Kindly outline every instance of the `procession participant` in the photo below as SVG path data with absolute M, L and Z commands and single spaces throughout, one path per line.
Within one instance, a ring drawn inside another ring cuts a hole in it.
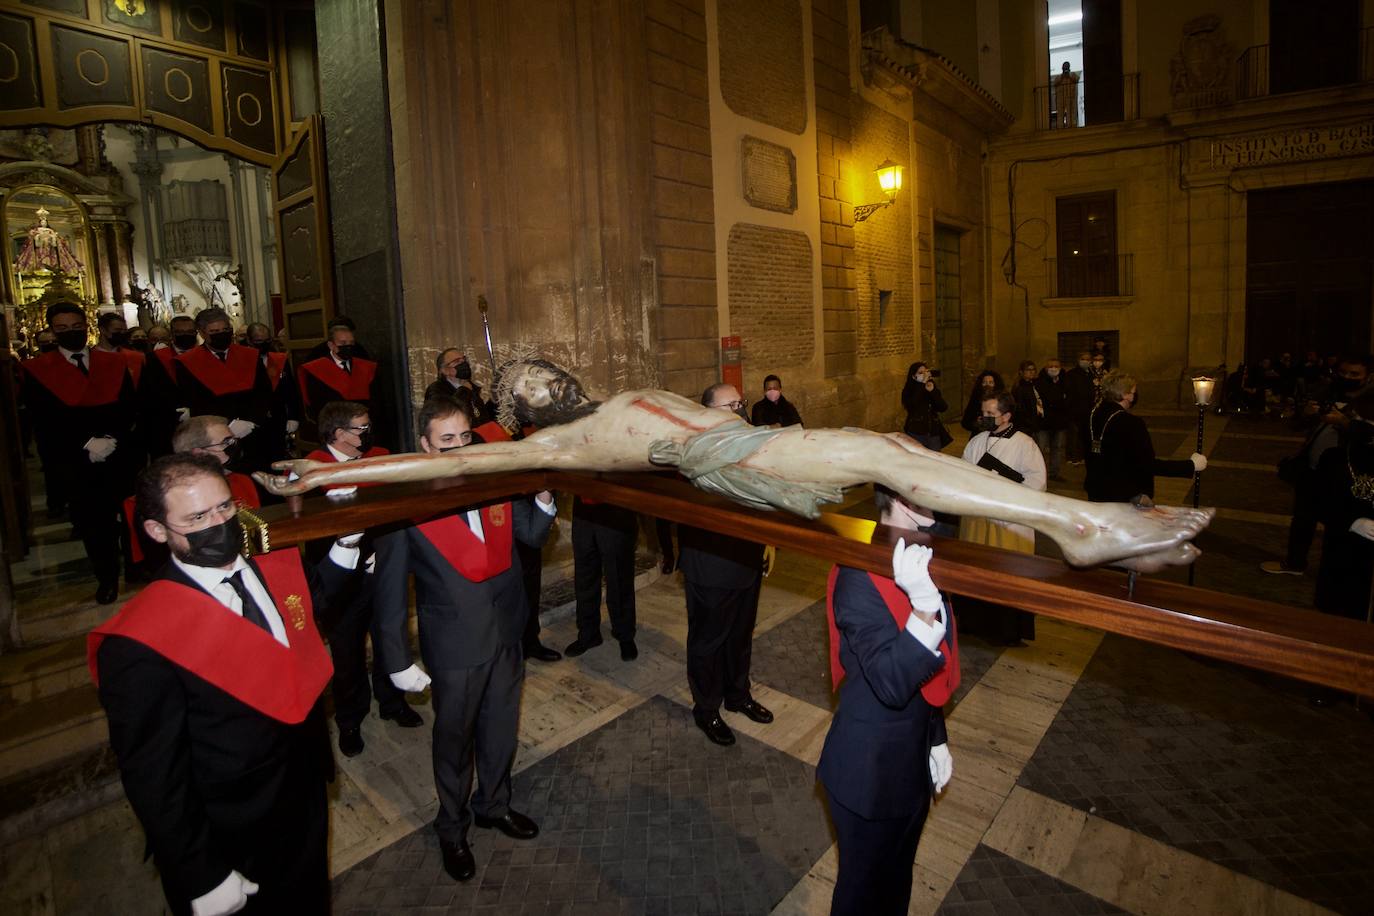
M 772 723 L 774 715 L 752 697 L 750 679 L 753 630 L 756 621 L 763 569 L 763 545 L 680 524 L 679 528 L 680 566 L 684 576 L 687 611 L 687 676 L 693 699 L 693 719 L 710 741 L 726 747 L 735 743 L 734 733 L 720 716 L 720 708 L 739 713 L 760 724 Z M 733 385 L 721 382 L 706 388 L 701 399 L 702 406 L 744 417 L 743 398 Z
M 150 353 L 162 349 L 170 349 L 172 345 L 170 328 L 163 324 L 153 324 L 147 332 Z
M 827 594 L 832 682 L 840 696 L 817 768 L 837 835 L 839 866 L 830 912 L 836 916 L 896 916 L 908 912 L 915 854 L 931 801 L 948 783 L 953 769 L 942 708 L 960 683 L 954 617 L 928 573 L 931 548 L 899 539 L 894 549 L 891 579 L 840 565 L 831 570 Z M 880 487 L 874 491 L 882 525 L 907 531 L 928 531 L 935 525 L 933 514 Z
M 1190 477 L 1206 469 L 1207 459 L 1203 454 L 1194 452 L 1189 459 L 1177 460 L 1157 458 L 1144 420 L 1130 412 L 1137 395 L 1137 383 L 1135 377 L 1121 369 L 1104 374 L 1101 387 L 1101 400 L 1089 415 L 1089 439 L 1084 487 L 1089 499 L 1096 502 L 1126 502 L 1143 495 L 1153 500 L 1155 476 Z
M 495 413 L 489 401 L 484 398 L 481 386 L 472 379 L 472 367 L 462 348 L 450 347 L 440 352 L 435 359 L 439 377 L 427 387 L 424 395 L 425 399 L 442 395 L 452 396 L 462 391 L 468 396 L 476 418 L 474 431 L 480 431 L 485 424 L 495 421 Z
M 96 603 L 109 604 L 118 596 L 120 564 L 120 494 L 128 492 L 135 472 L 137 405 L 135 390 L 123 355 L 89 348 L 85 312 L 75 303 L 59 302 L 46 308 L 47 324 L 57 337 L 58 349 L 24 361 L 22 398 L 33 423 L 46 473 L 59 481 L 59 491 L 67 496 L 75 534 L 81 539 L 97 580 Z
M 517 539 L 535 547 L 545 542 L 555 511 L 552 494 L 544 490 L 534 498 L 448 512 L 376 538 L 375 605 L 382 637 L 375 647 L 395 686 L 407 691 L 421 691 L 433 679 L 434 728 L 432 752 L 439 811 L 434 823 L 446 872 L 460 882 L 475 875 L 475 862 L 468 840 L 468 827 L 495 828 L 515 839 L 532 839 L 539 831 L 533 820 L 511 807 L 511 768 L 515 755 L 521 687 L 525 678 L 520 639 L 527 615 L 519 558 L 512 546 Z M 418 420 L 419 444 L 425 456 L 452 453 L 470 443 L 472 417 L 465 406 L 453 398 L 436 398 L 424 403 Z M 429 676 L 411 662 L 407 624 L 410 574 L 414 574 L 420 648 Z M 474 756 L 478 787 L 473 794 Z
M 357 564 L 358 550 L 341 537 L 325 562 L 308 573 L 294 548 L 246 561 L 240 553 L 244 538 L 231 492 L 217 461 L 203 456 L 176 455 L 159 458 L 139 475 L 138 511 L 148 536 L 169 547 L 173 557 L 153 582 L 88 637 L 88 662 L 105 712 L 126 795 L 144 830 L 170 909 L 177 914 L 277 913 L 322 914 L 329 912 L 326 781 L 333 772 L 319 700 L 332 669 L 313 619 Z
M 133 350 L 145 355 L 149 352 L 151 347 L 147 331 L 138 325 L 129 330 L 128 347 Z
M 330 319 L 326 327 L 326 337 L 311 349 L 304 358 L 305 363 L 321 357 L 328 356 L 330 352 L 328 337 L 329 331 L 336 327 L 343 327 L 356 334 L 357 329 L 356 324 L 351 318 L 345 315 L 337 315 Z M 371 355 L 362 343 L 355 340 L 355 345 L 354 355 L 366 359 L 372 359 Z
M 378 366 L 376 362 L 357 355 L 354 331 L 344 324 L 333 322 L 328 330 L 327 355 L 306 362 L 300 367 L 299 379 L 304 415 L 313 418 L 324 405 L 331 401 L 349 401 L 370 405 L 373 397 L 373 386 Z
M 629 509 L 579 496 L 574 498 L 571 537 L 573 550 L 577 637 L 564 651 L 568 657 L 576 657 L 603 642 L 601 631 L 602 580 L 605 579 L 606 605 L 610 619 L 612 636 L 619 642 L 622 661 L 631 661 L 637 658 L 635 600 L 635 548 L 638 537 L 638 515 Z
M 407 729 L 421 726 L 424 719 L 408 704 L 403 693 L 393 684 L 375 654 L 382 638 L 374 611 L 374 578 L 369 560 L 373 557 L 373 536 L 369 530 L 358 545 L 364 559 L 345 596 L 335 603 L 326 631 L 335 672 L 332 688 L 339 749 L 347 758 L 361 754 L 365 746 L 360 727 L 369 712 L 374 695 L 378 703 L 380 717 Z M 322 447 L 307 457 L 324 462 L 343 462 L 389 454 L 387 449 L 372 444 L 371 421 L 366 407 L 358 403 L 338 401 L 327 403 L 320 411 L 318 425 Z M 366 642 L 370 632 L 374 648 L 373 670 L 369 689 Z M 329 496 L 352 494 L 355 486 L 326 491 Z
M 1200 553 L 1189 542 L 1214 516 L 1212 509 L 1092 503 L 1026 488 L 924 447 L 899 432 L 885 435 L 858 429 L 758 429 L 726 411 L 709 408 L 667 391 L 643 389 L 622 392 L 603 402 L 591 401 L 573 376 L 542 359 L 509 362 L 495 385 L 500 420 L 512 428 L 528 422 L 540 428 L 519 441 L 482 444 L 451 454 L 398 455 L 358 461 L 344 467 L 299 460 L 274 465 L 295 477 L 257 475 L 258 482 L 277 495 L 299 494 L 321 485 L 437 479 L 465 473 L 492 473 L 543 468 L 621 472 L 675 467 L 698 487 L 757 509 L 781 508 L 811 518 L 819 516 L 821 503 L 840 501 L 845 487 L 879 482 L 902 494 L 919 495 L 923 504 L 938 512 L 992 517 L 1037 528 L 1057 542 L 1068 563 L 1078 566 L 1112 563 L 1145 572 L 1193 562 Z
M 178 394 L 191 416 L 210 414 L 230 417 L 230 428 L 241 443 L 248 466 L 257 470 L 270 465 L 271 446 L 266 432 L 259 430 L 270 420 L 272 391 L 267 372 L 254 349 L 234 343 L 232 326 L 228 314 L 216 307 L 198 311 L 195 321 L 204 344 L 180 355 L 175 363 Z
M 246 337 L 249 346 L 256 350 L 267 374 L 272 393 L 269 427 L 264 430 L 272 461 L 283 459 L 287 453 L 287 437 L 298 432 L 302 408 L 298 384 L 287 353 L 277 347 L 270 328 L 261 322 L 247 324 Z

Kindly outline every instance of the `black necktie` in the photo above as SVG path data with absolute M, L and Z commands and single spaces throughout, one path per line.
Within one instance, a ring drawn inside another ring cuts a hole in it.
M 341 363 L 343 369 L 347 374 L 351 374 L 351 361 L 346 360 Z
M 83 375 L 88 375 L 89 371 L 84 361 L 84 354 L 78 352 L 72 355 L 72 359 L 77 368 L 81 371 Z
M 218 358 L 223 362 L 227 362 L 227 350 L 222 352 L 217 351 L 213 351 Z
M 242 615 L 244 619 L 260 627 L 271 634 L 272 630 L 263 611 L 246 587 L 242 579 L 243 571 L 239 570 L 222 580 L 231 586 L 240 598 L 242 607 Z

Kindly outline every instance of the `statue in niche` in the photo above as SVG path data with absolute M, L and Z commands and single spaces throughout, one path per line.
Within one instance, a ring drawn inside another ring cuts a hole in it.
M 72 252 L 69 242 L 47 223 L 50 211 L 40 206 L 36 213 L 38 221 L 28 231 L 28 237 L 15 262 L 16 269 L 22 273 L 32 273 L 44 270 L 57 273 L 78 275 L 84 268 Z
M 1228 102 L 1231 93 L 1234 52 L 1222 33 L 1220 17 L 1214 13 L 1197 17 L 1185 23 L 1179 52 L 1170 63 L 1172 102 L 1177 109 Z
M 1079 75 L 1071 70 L 1070 62 L 1064 61 L 1061 72 L 1054 80 L 1054 89 L 1055 109 L 1058 119 L 1058 128 L 1078 127 L 1078 91 Z
M 729 411 L 707 407 L 666 390 L 630 390 L 599 402 L 590 399 L 572 375 L 546 360 L 525 357 L 504 364 L 492 389 L 500 424 L 511 430 L 530 423 L 540 429 L 521 440 L 472 445 L 444 453 L 401 454 L 337 464 L 294 459 L 273 464 L 286 476 L 254 475 L 265 488 L 279 496 L 296 495 L 320 486 L 428 480 L 470 474 L 537 470 L 629 472 L 674 468 L 700 488 L 757 509 L 784 509 L 809 518 L 818 517 L 820 503 L 840 501 L 844 487 L 879 482 L 925 507 L 955 514 L 990 517 L 1031 526 L 1056 541 L 1069 563 L 1081 566 L 1110 563 L 1145 572 L 1193 562 L 1200 553 L 1189 541 L 1210 522 L 1214 510 L 1090 502 L 1032 490 L 954 457 L 930 450 L 901 433 L 881 434 L 861 429 L 757 428 Z

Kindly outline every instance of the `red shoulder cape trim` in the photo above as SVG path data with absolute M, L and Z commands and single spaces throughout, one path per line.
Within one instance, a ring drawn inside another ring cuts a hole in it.
M 145 354 L 134 350 L 122 350 L 117 353 L 126 360 L 128 369 L 135 387 L 139 385 L 146 359 Z
M 271 386 L 274 392 L 282 380 L 289 356 L 284 353 L 268 352 L 267 357 L 267 369 Z
M 502 503 L 484 507 L 480 510 L 486 542 L 480 541 L 468 526 L 462 512 L 456 512 L 416 525 L 418 530 L 454 568 L 461 575 L 469 581 L 478 582 L 494 577 L 510 568 L 513 530 L 513 512 L 511 503 Z
M 199 346 L 181 355 L 178 360 L 194 378 L 216 395 L 222 396 L 252 389 L 255 383 L 259 354 L 255 349 L 237 344 L 231 344 L 225 361 L 221 361 L 204 346 Z
M 203 590 L 160 579 L 146 587 L 113 618 L 88 635 L 87 657 L 93 680 L 99 685 L 98 649 L 107 636 L 120 636 L 140 643 L 267 716 L 290 725 L 305 720 L 333 673 L 333 665 L 315 627 L 308 583 L 296 548 L 257 557 L 257 565 L 285 624 L 291 646 L 282 646 L 270 633 L 234 614 Z
M 371 385 L 376 373 L 377 363 L 356 357 L 352 360 L 352 373 L 345 372 L 336 364 L 331 356 L 323 356 L 302 365 L 299 373 L 302 398 L 305 403 L 310 405 L 306 376 L 312 376 L 336 393 L 344 400 L 366 402 L 371 399 Z M 315 408 L 321 405 L 311 404 Z
M 957 629 L 954 616 L 946 600 L 947 632 L 938 649 L 946 661 L 942 669 L 920 687 L 924 698 L 932 707 L 944 707 L 961 682 L 957 646 Z M 835 565 L 830 572 L 827 588 L 827 620 L 829 637 L 832 690 L 837 690 L 846 674 L 840 660 L 840 635 L 835 621 L 834 596 L 839 567 Z M 899 629 L 904 628 L 912 610 L 909 601 L 893 579 L 868 573 Z
M 123 378 L 128 369 L 128 363 L 120 354 L 94 350 L 89 351 L 88 374 L 84 374 L 58 350 L 52 351 L 24 361 L 21 367 L 68 407 L 89 407 L 104 406 L 118 400 L 123 384 Z

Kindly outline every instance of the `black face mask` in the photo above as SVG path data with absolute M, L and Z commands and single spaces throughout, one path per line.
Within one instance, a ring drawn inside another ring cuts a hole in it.
M 130 340 L 130 335 L 128 331 L 122 332 L 114 332 L 109 335 L 109 341 L 112 346 L 117 347 L 128 347 Z
M 348 361 L 352 359 L 354 355 L 355 346 L 351 344 L 349 345 L 339 345 L 336 349 L 336 356 L 341 361 Z
M 472 370 L 470 364 L 465 361 L 455 367 L 455 376 L 458 380 L 465 381 L 471 380 L 472 376 Z
M 58 349 L 58 344 L 55 342 L 47 342 L 38 344 L 38 349 L 40 353 L 45 353 L 52 352 Z
M 243 530 L 236 514 L 219 525 L 184 535 L 190 548 L 184 552 L 176 552 L 177 557 L 186 564 L 211 568 L 221 568 L 231 563 L 240 552 L 243 546 Z
M 228 446 L 223 449 L 223 453 L 225 457 L 225 469 L 238 470 L 243 457 L 243 448 L 241 442 L 235 441 L 232 445 Z
M 56 332 L 57 344 L 68 351 L 79 351 L 86 347 L 87 339 L 87 332 L 83 329 L 72 329 Z
M 135 351 L 145 353 L 149 351 L 149 341 L 145 338 L 131 340 L 128 342 L 128 346 Z
M 258 350 L 260 354 L 266 354 L 271 352 L 272 348 L 272 341 L 270 339 L 259 342 L 256 342 L 251 345 Z
M 986 431 L 990 432 L 995 430 L 998 425 L 997 419 L 985 416 L 979 416 L 976 420 L 976 426 L 981 431 Z
M 222 352 L 228 349 L 231 345 L 233 341 L 233 335 L 232 331 L 222 331 L 211 334 L 206 337 L 207 342 L 211 349 Z
M 172 335 L 172 340 L 174 345 L 177 349 L 182 351 L 189 350 L 195 347 L 197 343 L 197 335 L 193 332 L 191 333 L 181 333 Z
M 360 452 L 364 454 L 371 449 L 374 443 L 373 433 L 369 430 L 359 434 L 359 443 L 358 447 Z

